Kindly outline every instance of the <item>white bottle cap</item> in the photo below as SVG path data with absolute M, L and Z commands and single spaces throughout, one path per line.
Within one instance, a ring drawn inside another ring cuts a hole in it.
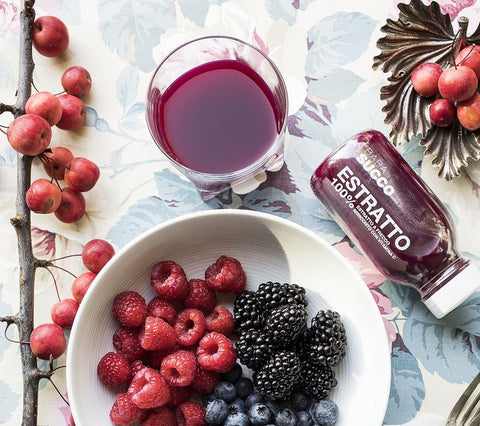
M 471 295 L 480 288 L 480 270 L 470 263 L 469 265 L 456 275 L 442 287 L 428 298 L 423 301 L 429 310 L 439 319 L 446 315 L 465 301 Z

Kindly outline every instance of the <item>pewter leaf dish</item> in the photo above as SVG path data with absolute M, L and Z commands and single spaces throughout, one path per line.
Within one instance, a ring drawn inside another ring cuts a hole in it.
M 380 98 L 386 101 L 383 110 L 386 114 L 385 123 L 392 126 L 390 136 L 395 146 L 404 141 L 409 141 L 413 136 L 421 135 L 420 145 L 425 146 L 425 155 L 432 156 L 432 164 L 440 169 L 438 175 L 449 181 L 461 175 L 461 169 L 468 166 L 469 160 L 480 160 L 480 130 L 472 131 L 464 129 L 456 119 L 449 127 L 432 127 L 429 117 L 429 107 L 432 100 L 421 96 L 415 92 L 410 80 L 413 70 L 423 62 L 436 62 L 445 69 L 453 65 L 455 56 L 463 46 L 480 43 L 480 27 L 467 37 L 468 18 L 458 17 L 458 31 L 454 31 L 449 15 L 443 14 L 438 3 L 432 1 L 430 5 L 426 5 L 420 0 L 411 0 L 409 4 L 403 3 L 398 4 L 399 14 L 397 21 L 388 19 L 381 30 L 386 35 L 377 41 L 377 46 L 382 53 L 374 57 L 373 69 L 378 69 L 391 74 L 388 78 L 389 84 L 381 88 Z

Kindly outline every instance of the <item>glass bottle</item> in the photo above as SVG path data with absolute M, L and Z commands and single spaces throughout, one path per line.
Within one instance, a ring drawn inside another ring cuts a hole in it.
M 455 237 L 452 221 L 445 207 L 381 132 L 373 130 L 367 130 L 352 137 L 333 152 L 320 164 L 311 177 L 311 187 L 318 198 L 352 241 L 383 275 L 395 281 L 414 286 L 419 292 L 425 304 L 437 318 L 443 317 L 467 299 L 480 285 L 480 271 L 459 254 L 455 245 Z

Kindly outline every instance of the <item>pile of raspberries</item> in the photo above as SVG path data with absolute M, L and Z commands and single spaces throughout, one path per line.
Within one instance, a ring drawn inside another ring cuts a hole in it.
M 151 284 L 157 296 L 148 301 L 136 291 L 124 291 L 115 296 L 112 307 L 112 313 L 119 325 L 113 335 L 114 351 L 107 352 L 97 363 L 97 376 L 106 385 L 120 389 L 109 415 L 112 422 L 119 425 L 128 425 L 136 422 L 144 426 L 159 425 L 202 426 L 207 424 L 205 420 L 205 409 L 202 404 L 191 400 L 191 395 L 211 393 L 223 374 L 231 370 L 237 359 L 233 343 L 229 337 L 234 330 L 233 316 L 229 309 L 217 302 L 217 292 L 238 295 L 245 289 L 246 275 L 239 260 L 223 255 L 205 269 L 205 278 L 188 279 L 182 267 L 173 260 L 160 261 L 151 270 Z

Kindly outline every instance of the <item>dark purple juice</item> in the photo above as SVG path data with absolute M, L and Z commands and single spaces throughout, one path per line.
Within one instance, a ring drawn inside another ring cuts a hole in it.
M 451 220 L 445 207 L 381 133 L 372 130 L 361 133 L 351 138 L 325 159 L 312 175 L 311 185 L 315 194 L 350 238 L 385 276 L 396 281 L 413 285 L 419 291 L 428 307 L 438 316 L 442 316 L 460 303 L 478 287 L 479 279 L 478 270 L 457 253 Z
M 155 107 L 158 127 L 164 150 L 179 163 L 191 169 L 206 173 L 220 174 L 240 170 L 251 165 L 268 152 L 278 135 L 282 125 L 273 94 L 260 76 L 245 63 L 231 60 L 222 60 L 201 65 L 189 71 L 176 80 L 160 97 Z

